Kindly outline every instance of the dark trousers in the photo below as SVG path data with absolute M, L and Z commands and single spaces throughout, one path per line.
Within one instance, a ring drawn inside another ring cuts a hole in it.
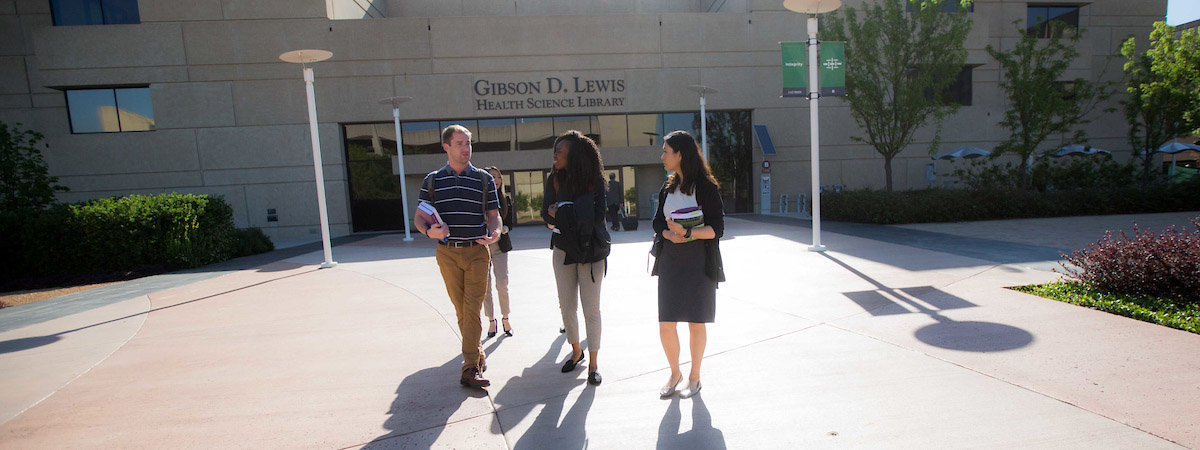
M 620 216 L 620 205 L 607 205 L 607 217 L 610 224 L 610 228 L 614 230 L 619 229 L 621 217 Z

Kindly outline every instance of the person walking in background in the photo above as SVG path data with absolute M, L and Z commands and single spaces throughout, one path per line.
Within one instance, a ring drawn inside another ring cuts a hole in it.
M 490 166 L 485 169 L 493 178 L 500 203 L 500 215 L 502 222 L 501 235 L 498 241 L 487 246 L 491 259 L 491 270 L 488 275 L 488 286 L 485 292 L 483 307 L 489 322 L 488 338 L 495 337 L 498 331 L 496 319 L 494 313 L 494 303 L 492 291 L 494 286 L 500 309 L 503 324 L 502 328 L 505 335 L 509 337 L 513 336 L 512 327 L 509 321 L 508 261 L 506 253 L 512 250 L 511 240 L 509 234 L 510 228 L 515 222 L 515 214 L 512 197 L 503 191 L 504 184 L 501 171 L 496 166 Z
M 616 174 L 609 174 L 608 189 L 606 195 L 606 202 L 608 217 L 610 228 L 614 231 L 618 231 L 620 226 L 621 216 L 621 208 L 623 203 L 624 193 L 621 183 L 616 180 Z
M 585 357 L 580 343 L 577 313 L 578 305 L 582 304 L 590 359 L 588 367 L 588 384 L 599 385 L 602 381 L 597 361 L 601 340 L 601 315 L 600 308 L 601 286 L 607 267 L 606 259 L 610 250 L 610 237 L 604 225 L 605 199 L 605 184 L 602 159 L 595 141 L 572 129 L 558 137 L 554 142 L 553 168 L 546 182 L 541 215 L 548 225 L 552 225 L 551 246 L 553 250 L 553 268 L 567 341 L 572 347 L 571 355 L 562 368 L 563 373 L 572 372 Z
M 460 383 L 467 387 L 487 387 L 491 383 L 481 375 L 487 368 L 480 337 L 482 329 L 480 313 L 486 290 L 490 257 L 487 248 L 501 237 L 498 197 L 492 175 L 469 164 L 472 152 L 470 131 L 459 125 L 450 125 L 443 130 L 441 136 L 443 148 L 449 160 L 444 167 L 427 175 L 423 181 L 419 196 L 420 204 L 413 223 L 419 231 L 438 243 L 435 256 L 449 296 L 454 306 L 462 339 L 463 362 Z M 422 208 L 430 205 L 437 210 L 430 213 Z
M 691 364 L 687 387 L 681 394 L 684 399 L 695 395 L 701 390 L 700 371 L 706 343 L 706 323 L 714 322 L 717 283 L 725 280 L 718 243 L 724 230 L 723 205 L 716 180 L 699 150 L 694 138 L 686 131 L 674 131 L 666 136 L 661 158 L 665 169 L 672 172 L 659 192 L 660 203 L 652 224 L 656 233 L 655 260 L 652 275 L 658 275 L 658 306 L 661 343 L 671 371 L 669 382 L 659 391 L 662 397 L 672 396 L 682 378 L 679 363 L 680 343 L 677 331 L 677 322 L 687 322 L 690 336 Z

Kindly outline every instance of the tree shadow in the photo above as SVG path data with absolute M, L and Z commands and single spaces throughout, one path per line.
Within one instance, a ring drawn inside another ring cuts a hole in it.
M 549 347 L 546 353 L 533 365 L 524 369 L 521 375 L 509 379 L 502 390 L 496 393 L 494 399 L 505 429 L 509 429 L 530 414 L 538 405 L 542 406 L 533 423 L 511 447 L 515 449 L 583 449 L 589 446 L 586 430 L 586 419 L 595 398 L 595 388 L 585 387 L 569 408 L 566 403 L 572 391 L 586 382 L 575 373 L 565 374 L 561 373 L 557 359 L 560 349 L 565 343 L 565 337 L 560 335 Z M 540 399 L 527 402 L 535 394 Z
M 373 439 L 360 449 L 367 450 L 377 450 L 401 448 L 431 448 L 448 424 L 452 415 L 468 400 L 488 397 L 488 390 L 463 387 L 457 381 L 461 374 L 462 356 L 458 355 L 439 366 L 420 370 L 404 378 L 396 389 L 396 396 L 387 412 L 388 417 L 381 426 L 389 432 Z M 398 439 L 419 433 L 423 433 L 416 440 Z M 489 352 L 495 348 L 494 344 L 484 351 Z
M 657 444 L 656 448 L 662 450 L 697 450 L 701 449 L 722 450 L 727 448 L 723 434 L 720 430 L 712 426 L 712 418 L 703 400 L 702 393 L 691 398 L 692 408 L 692 428 L 684 433 L 679 432 L 682 420 L 681 407 L 681 399 L 677 396 L 672 398 L 671 402 L 660 423 Z

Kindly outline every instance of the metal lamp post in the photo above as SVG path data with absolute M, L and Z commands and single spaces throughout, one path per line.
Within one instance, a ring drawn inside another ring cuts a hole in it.
M 332 57 L 331 51 L 307 49 L 287 52 L 280 55 L 280 59 L 286 62 L 302 64 L 303 70 L 303 75 L 306 87 L 308 114 L 318 201 L 318 206 L 324 255 L 324 261 L 319 268 L 331 268 L 337 265 L 332 258 L 322 164 L 316 112 L 314 86 L 314 74 L 312 68 L 306 64 L 326 60 Z
M 691 85 L 687 88 L 700 94 L 700 112 L 701 126 L 702 148 L 703 155 L 705 160 L 708 161 L 709 155 L 707 140 L 706 117 L 706 93 L 719 93 L 717 89 L 702 85 Z
M 393 117 L 396 136 L 397 156 L 403 207 L 402 208 L 405 232 L 405 236 L 404 241 L 410 242 L 414 240 L 411 236 L 408 212 L 408 199 L 406 189 L 405 174 L 406 176 L 402 144 L 402 136 L 399 115 L 399 109 L 401 104 L 411 101 L 412 97 L 402 96 L 397 96 L 386 98 L 379 101 L 380 104 L 387 104 L 392 106 Z
M 817 38 L 818 24 L 817 14 L 831 12 L 841 7 L 841 0 L 784 0 L 783 5 L 786 9 L 796 12 L 807 14 L 808 85 L 808 93 L 810 109 L 810 133 L 812 194 L 813 244 L 809 250 L 820 252 L 826 250 L 820 241 L 820 201 L 819 160 L 819 128 L 818 101 L 820 94 L 820 89 L 818 79 L 818 48 L 819 42 Z

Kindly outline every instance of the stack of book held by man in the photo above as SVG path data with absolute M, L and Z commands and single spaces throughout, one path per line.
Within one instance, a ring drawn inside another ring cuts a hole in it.
M 434 206 L 428 201 L 420 200 L 417 206 L 418 215 L 419 214 L 423 213 L 428 216 L 425 220 L 428 225 L 439 224 L 443 226 L 447 226 Z M 444 243 L 448 241 L 448 235 L 440 240 Z
M 704 218 L 702 209 L 698 206 L 696 207 L 683 208 L 671 212 L 671 219 L 686 228 L 695 228 L 704 226 Z

